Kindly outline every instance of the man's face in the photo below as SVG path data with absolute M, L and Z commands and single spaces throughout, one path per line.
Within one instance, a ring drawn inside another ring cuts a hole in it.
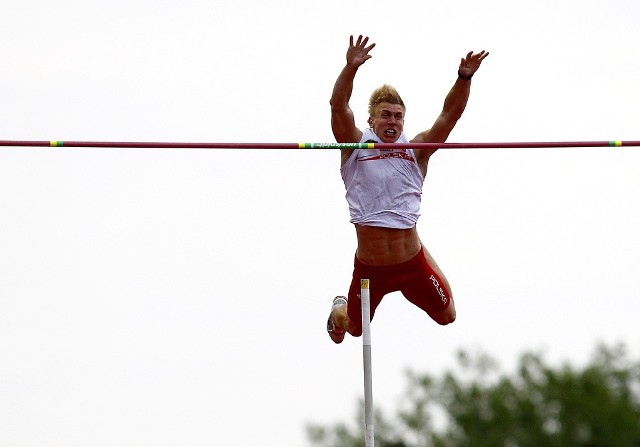
M 405 109 L 400 105 L 388 103 L 380 103 L 376 109 L 375 116 L 369 118 L 369 124 L 377 136 L 385 143 L 394 143 L 400 136 L 403 130 Z

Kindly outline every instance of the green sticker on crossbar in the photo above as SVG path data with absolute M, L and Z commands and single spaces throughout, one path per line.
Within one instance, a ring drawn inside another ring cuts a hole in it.
M 609 141 L 609 146 L 614 147 L 621 147 L 623 145 L 622 141 Z
M 50 143 L 50 147 L 62 147 L 63 145 L 63 141 L 59 141 L 51 140 Z

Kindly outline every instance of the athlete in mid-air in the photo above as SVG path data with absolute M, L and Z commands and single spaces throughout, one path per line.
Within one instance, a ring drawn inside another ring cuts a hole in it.
M 422 189 L 430 157 L 438 149 L 412 149 L 399 147 L 391 149 L 341 149 L 341 172 L 345 185 L 351 220 L 355 227 L 357 240 L 353 277 L 347 296 L 334 297 L 327 325 L 328 334 L 335 343 L 342 343 L 346 332 L 354 336 L 362 335 L 362 326 L 360 304 L 360 278 L 370 279 L 370 299 L 371 319 L 385 294 L 399 290 L 410 302 L 424 310 L 437 324 L 446 325 L 455 321 L 456 315 L 450 284 L 433 258 L 421 242 L 416 229 L 420 208 Z M 389 85 L 384 85 L 373 92 L 370 98 L 368 128 L 363 132 L 356 126 L 354 116 L 349 104 L 356 72 L 371 57 L 370 53 L 376 44 L 368 44 L 370 38 L 359 36 L 356 41 L 352 35 L 346 57 L 346 64 L 337 78 L 331 98 L 331 125 L 337 143 L 363 142 L 386 143 L 444 143 L 465 109 L 469 97 L 472 77 L 489 53 L 484 51 L 477 53 L 470 52 L 460 60 L 456 81 L 445 99 L 442 111 L 431 127 L 409 140 L 404 132 L 405 106 L 397 91 Z

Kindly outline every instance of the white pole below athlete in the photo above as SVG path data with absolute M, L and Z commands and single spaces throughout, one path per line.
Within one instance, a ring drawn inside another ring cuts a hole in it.
M 370 319 L 370 300 L 369 279 L 361 279 L 361 303 L 362 325 L 363 349 L 364 377 L 365 405 L 365 447 L 374 447 L 374 415 L 373 408 L 372 385 L 371 356 L 371 342 Z

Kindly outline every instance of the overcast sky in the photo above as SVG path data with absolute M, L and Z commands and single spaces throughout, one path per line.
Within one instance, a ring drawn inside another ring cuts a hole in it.
M 0 444 L 4 446 L 119 446 L 306 445 L 305 423 L 352 422 L 363 388 L 361 338 L 335 346 L 324 329 L 332 297 L 348 291 L 355 246 L 336 151 L 270 150 L 177 150 L 0 148 Z M 410 137 L 431 126 L 456 75 L 459 59 L 469 51 L 491 51 L 475 77 L 468 107 L 449 142 L 639 140 L 640 3 L 635 0 L 419 1 L 207 1 L 179 0 L 46 1 L 23 0 L 4 3 L 0 17 L 0 139 L 222 142 L 332 142 L 328 102 L 335 78 L 343 67 L 350 34 L 368 34 L 377 45 L 357 76 L 352 101 L 357 124 L 366 127 L 368 94 L 384 82 L 396 86 L 407 105 L 406 130 Z M 524 350 L 543 351 L 551 362 L 585 363 L 597 343 L 626 343 L 632 356 L 639 357 L 638 312 L 640 308 L 640 148 L 441 150 L 430 160 L 418 232 L 451 282 L 459 314 L 455 324 L 442 328 L 395 293 L 384 300 L 372 325 L 374 404 L 392 411 L 405 391 L 404 370 L 437 374 L 454 365 L 458 349 L 481 350 L 495 356 L 507 370 Z

